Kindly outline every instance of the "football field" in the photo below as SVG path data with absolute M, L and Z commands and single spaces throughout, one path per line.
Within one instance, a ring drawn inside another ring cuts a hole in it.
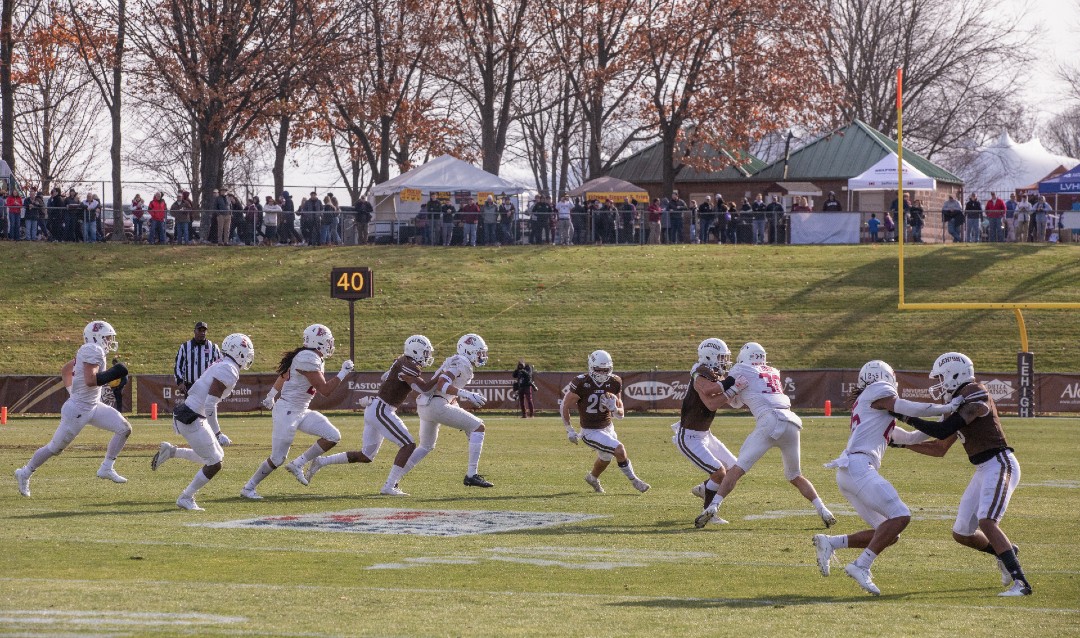
M 616 425 L 638 473 L 653 489 L 639 495 L 613 464 L 601 478 L 607 494 L 597 494 L 582 480 L 594 457 L 592 450 L 567 442 L 560 422 L 554 417 L 529 419 L 487 415 L 488 431 L 480 471 L 496 484 L 490 490 L 462 486 L 468 448 L 461 433 L 444 428 L 437 449 L 401 483 L 411 498 L 377 496 L 396 448 L 386 444 L 373 464 L 327 465 L 306 488 L 280 469 L 260 485 L 264 501 L 241 500 L 239 490 L 269 450 L 270 417 L 223 418 L 223 430 L 232 437 L 221 473 L 197 495 L 204 512 L 180 511 L 173 503 L 197 467 L 174 458 L 153 473 L 148 464 L 161 439 L 179 442 L 166 421 L 139 420 L 116 469 L 130 480 L 122 486 L 94 477 L 109 434 L 88 427 L 66 452 L 33 475 L 31 499 L 19 496 L 11 473 L 53 435 L 55 419 L 15 418 L 0 429 L 0 456 L 7 479 L 0 493 L 2 553 L 0 575 L 0 635 L 563 636 L 800 635 L 954 636 L 966 632 L 1021 636 L 1080 636 L 1080 459 L 1080 419 L 1006 420 L 1005 426 L 1022 468 L 1021 482 L 1002 525 L 1015 543 L 1036 594 L 1019 599 L 997 597 L 1001 579 L 992 557 L 958 546 L 949 536 L 957 502 L 973 470 L 957 445 L 944 460 L 889 449 L 882 471 L 912 510 L 913 520 L 897 545 L 884 552 L 873 566 L 882 597 L 869 597 L 835 563 L 830 578 L 820 576 L 810 538 L 824 527 L 807 502 L 783 480 L 778 452 L 772 451 L 746 476 L 719 511 L 731 524 L 693 528 L 701 504 L 688 490 L 704 477 L 671 444 L 670 417 L 629 417 Z M 803 470 L 840 521 L 831 533 L 853 532 L 865 527 L 838 492 L 832 471 L 821 467 L 844 448 L 847 418 L 808 417 L 803 432 Z M 721 416 L 713 431 L 735 451 L 752 426 L 748 417 Z M 345 436 L 339 450 L 359 447 L 360 415 L 340 413 L 332 418 Z M 312 442 L 300 434 L 290 458 Z M 843 563 L 855 560 L 859 550 L 839 550 Z

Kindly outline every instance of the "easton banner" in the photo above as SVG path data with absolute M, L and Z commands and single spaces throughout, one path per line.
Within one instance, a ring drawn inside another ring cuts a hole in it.
M 617 372 L 624 381 L 623 400 L 628 414 L 658 411 L 678 412 L 689 386 L 689 373 L 675 371 Z M 826 400 L 830 400 L 834 409 L 844 410 L 857 378 L 857 370 L 798 370 L 780 372 L 784 389 L 795 409 L 822 409 Z M 68 395 L 58 376 L 0 375 L 0 402 L 11 414 L 57 414 Z M 1080 413 L 1080 374 L 1037 374 L 1032 390 L 1032 413 Z M 179 398 L 173 375 L 134 375 L 124 390 L 124 406 L 130 406 L 133 386 L 137 413 L 147 414 L 155 402 L 161 414 L 171 411 Z M 311 404 L 314 410 L 358 410 L 362 397 L 376 395 L 383 376 L 381 372 L 354 372 L 331 397 L 316 395 Z M 518 409 L 511 371 L 477 371 L 469 388 L 484 395 L 487 400 L 485 409 L 509 411 Z M 233 393 L 219 405 L 221 412 L 245 412 L 262 410 L 260 403 L 274 383 L 275 374 L 243 374 Z M 981 373 L 977 379 L 985 385 L 1003 414 L 1019 414 L 1023 395 L 1020 380 L 1015 373 Z M 567 386 L 577 373 L 567 372 L 538 372 L 533 379 L 538 388 L 533 395 L 535 409 L 555 411 Z M 897 371 L 901 397 L 909 400 L 931 402 L 929 388 L 932 384 L 926 372 Z M 415 412 L 415 398 L 411 397 L 402 408 L 404 412 Z

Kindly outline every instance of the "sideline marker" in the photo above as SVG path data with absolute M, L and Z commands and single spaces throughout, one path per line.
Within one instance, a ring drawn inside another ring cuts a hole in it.
M 158 403 L 152 403 L 150 412 L 151 420 L 158 420 Z
M 8 410 L 7 406 L 0 406 L 0 425 L 6 425 L 7 423 Z
M 824 416 L 830 417 L 832 413 L 832 409 L 831 400 L 826 399 L 824 405 Z

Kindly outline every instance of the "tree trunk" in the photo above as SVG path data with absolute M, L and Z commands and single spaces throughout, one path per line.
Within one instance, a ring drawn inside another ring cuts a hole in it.
M 3 0 L 2 11 L 0 18 L 0 112 L 0 137 L 2 141 L 0 148 L 0 158 L 7 162 L 13 173 L 15 169 L 14 144 L 14 95 L 12 77 L 13 40 L 12 29 L 13 13 L 15 0 Z
M 121 111 L 123 58 L 126 32 L 126 0 L 119 0 L 117 19 L 117 38 L 115 46 L 112 73 L 112 93 L 110 111 L 112 130 L 111 158 L 112 169 L 113 233 L 112 239 L 119 242 L 125 240 L 124 227 L 121 154 L 122 134 L 122 115 Z
M 277 197 L 284 189 L 284 169 L 286 158 L 291 121 L 291 117 L 287 114 L 284 114 L 279 117 L 279 125 L 277 134 L 273 140 L 275 156 L 272 172 L 274 183 L 274 196 Z

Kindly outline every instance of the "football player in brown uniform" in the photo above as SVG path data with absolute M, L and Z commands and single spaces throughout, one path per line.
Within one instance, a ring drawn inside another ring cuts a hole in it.
M 725 342 L 716 338 L 708 338 L 698 345 L 698 361 L 691 371 L 691 382 L 682 404 L 680 421 L 670 426 L 674 432 L 673 443 L 688 460 L 708 475 L 707 480 L 692 489 L 691 494 L 703 499 L 706 507 L 710 503 L 726 473 L 726 469 L 736 463 L 736 458 L 722 442 L 712 434 L 711 427 L 717 409 L 725 403 L 724 389 L 721 380 L 731 365 L 731 353 Z M 727 524 L 726 520 L 713 516 L 712 523 Z
M 976 466 L 976 471 L 960 501 L 957 518 L 953 528 L 953 537 L 958 543 L 995 556 L 1002 574 L 1003 585 L 1012 585 L 1001 596 L 1028 596 L 1033 592 L 1017 558 L 1018 548 L 1014 546 L 999 525 L 1020 478 L 1020 467 L 1006 439 L 995 403 L 984 385 L 976 382 L 972 361 L 962 353 L 950 352 L 938 357 L 929 376 L 938 382 L 930 390 L 935 399 L 961 397 L 964 401 L 954 413 L 940 422 L 928 421 L 915 417 L 894 416 L 937 440 L 908 445 L 914 451 L 933 456 L 943 456 L 957 440 L 961 441 L 971 463 Z
M 588 373 L 579 375 L 570 383 L 559 408 L 569 441 L 575 444 L 580 440 L 597 451 L 597 458 L 592 469 L 585 477 L 585 481 L 598 493 L 605 493 L 598 478 L 614 458 L 623 474 L 630 480 L 634 488 L 643 493 L 649 489 L 650 485 L 637 477 L 623 445 L 618 439 L 613 426 L 612 415 L 619 419 L 624 417 L 624 407 L 621 399 L 622 379 L 613 374 L 613 362 L 610 354 L 603 350 L 596 350 L 588 357 Z M 576 405 L 581 428 L 580 435 L 572 426 L 570 418 L 570 405 Z
M 421 376 L 422 369 L 434 362 L 434 350 L 429 340 L 424 335 L 413 335 L 406 340 L 402 355 L 397 358 L 383 377 L 377 396 L 365 406 L 363 435 L 361 449 L 315 458 L 307 469 L 306 476 L 309 482 L 324 465 L 352 463 L 369 463 L 375 458 L 384 439 L 388 438 L 400 447 L 396 456 L 387 481 L 380 492 L 386 496 L 408 496 L 397 485 L 406 472 L 405 466 L 417 445 L 396 411 L 412 391 L 421 393 L 429 389 L 431 381 L 425 382 Z

